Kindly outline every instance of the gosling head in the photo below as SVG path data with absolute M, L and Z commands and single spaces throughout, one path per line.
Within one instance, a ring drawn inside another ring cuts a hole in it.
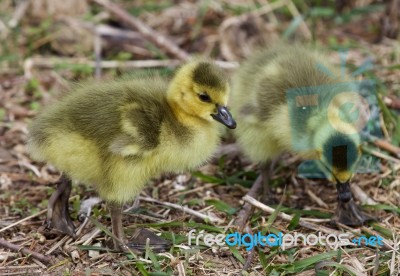
M 352 177 L 356 169 L 359 160 L 361 156 L 361 152 L 359 144 L 359 140 L 358 136 L 347 135 L 339 132 L 332 133 L 321 143 L 321 151 L 319 152 L 320 162 L 329 179 L 333 182 L 336 182 L 338 192 L 338 196 L 341 201 L 345 202 L 349 201 L 352 197 L 349 184 Z
M 194 61 L 185 65 L 178 70 L 168 89 L 168 99 L 175 109 L 187 116 L 193 117 L 210 122 L 217 121 L 232 129 L 236 127 L 236 123 L 227 108 L 227 104 L 229 95 L 229 86 L 228 81 L 223 71 L 216 65 L 207 61 Z

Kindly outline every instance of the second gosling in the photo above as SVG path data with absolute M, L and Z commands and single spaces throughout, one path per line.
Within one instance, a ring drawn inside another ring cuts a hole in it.
M 122 205 L 137 196 L 149 179 L 166 172 L 180 172 L 193 169 L 206 162 L 218 145 L 220 138 L 219 127 L 217 121 L 230 128 L 235 128 L 236 124 L 226 106 L 228 101 L 229 85 L 223 71 L 212 62 L 197 60 L 188 63 L 179 69 L 170 83 L 158 77 L 146 77 L 96 83 L 82 86 L 42 112 L 29 127 L 28 149 L 35 160 L 48 162 L 65 174 L 49 201 L 47 225 L 63 233 L 74 236 L 74 226 L 68 212 L 68 199 L 71 189 L 71 179 L 75 179 L 87 184 L 93 185 L 99 194 L 107 203 L 110 210 L 115 250 L 125 250 L 126 242 L 122 225 Z M 149 236 L 148 231 L 135 234 L 137 243 L 142 245 Z M 153 234 L 154 242 L 159 243 L 158 237 Z
M 320 168 L 332 182 L 336 182 L 338 207 L 333 220 L 348 225 L 361 225 L 372 218 L 361 212 L 353 200 L 350 188 L 350 181 L 356 169 L 361 156 L 361 138 L 356 124 L 352 124 L 351 115 L 342 111 L 343 104 L 352 103 L 357 105 L 362 102 L 353 81 L 346 75 L 342 76 L 342 71 L 331 65 L 323 54 L 300 45 L 280 45 L 272 48 L 261 50 L 243 64 L 234 77 L 232 87 L 232 111 L 238 122 L 238 127 L 235 132 L 238 142 L 244 151 L 253 161 L 265 164 L 285 151 L 297 154 L 304 158 L 317 160 Z M 267 183 L 264 184 L 264 197 L 269 197 Z M 366 118 L 362 114 L 363 108 L 359 108 L 360 116 Z M 261 171 L 266 180 L 265 168 Z

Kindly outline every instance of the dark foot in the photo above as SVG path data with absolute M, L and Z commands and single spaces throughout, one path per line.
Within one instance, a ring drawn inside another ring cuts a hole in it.
M 384 18 L 381 23 L 381 37 L 387 37 L 393 39 L 397 38 L 399 29 L 398 28 L 396 25 L 392 24 L 391 23 L 388 18 Z
M 261 200 L 262 202 L 263 203 L 270 206 L 273 205 L 277 205 L 279 204 L 279 200 L 277 198 L 275 194 L 270 187 L 265 187 L 264 185 L 263 190 L 264 190 L 263 193 Z
M 344 183 L 338 183 L 336 184 L 338 194 L 337 199 L 338 205 L 335 213 L 332 219 L 332 224 L 336 224 L 338 222 L 345 225 L 352 226 L 360 226 L 364 224 L 369 221 L 375 220 L 374 218 L 362 212 L 359 208 L 354 202 L 349 181 Z
M 393 39 L 397 38 L 399 31 L 399 22 L 398 18 L 399 4 L 399 0 L 389 0 L 391 1 L 387 1 L 385 13 L 381 19 L 381 39 L 384 37 L 392 38 Z
M 172 244 L 168 241 L 163 239 L 155 234 L 149 230 L 142 228 L 138 228 L 135 232 L 132 237 L 127 243 L 126 245 L 130 248 L 140 252 L 145 252 L 147 239 L 149 239 L 149 246 L 153 251 L 157 253 L 167 251 L 170 249 L 171 245 Z
M 71 184 L 70 180 L 63 175 L 58 183 L 57 189 L 51 196 L 48 203 L 48 209 L 46 222 L 46 228 L 55 230 L 59 232 L 70 236 L 74 238 L 76 237 L 75 232 L 75 227 L 70 217 L 69 212 L 69 206 L 68 202 L 71 190 Z
M 146 251 L 146 247 L 147 237 L 149 240 L 149 247 L 155 252 L 161 252 L 169 250 L 171 245 L 169 241 L 164 240 L 147 229 L 139 228 L 134 232 L 130 241 L 126 242 L 125 235 L 123 230 L 122 221 L 122 208 L 121 204 L 113 202 L 109 202 L 108 205 L 110 212 L 111 219 L 112 225 L 112 232 L 115 237 L 113 238 L 114 248 L 116 251 L 125 252 L 133 251 L 136 254 L 140 254 Z
M 338 222 L 345 225 L 350 226 L 360 226 L 365 224 L 366 222 L 375 220 L 377 219 L 364 213 L 360 210 L 359 206 L 356 205 L 353 199 L 350 200 L 346 202 L 345 202 L 338 200 L 338 205 L 335 213 L 332 219 L 332 223 L 335 224 Z

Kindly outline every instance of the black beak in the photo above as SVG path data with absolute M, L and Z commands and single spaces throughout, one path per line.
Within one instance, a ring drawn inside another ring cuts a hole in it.
M 237 128 L 236 127 L 236 123 L 232 116 L 226 107 L 218 105 L 217 104 L 217 109 L 218 113 L 216 114 L 211 114 L 212 118 L 219 122 L 231 129 Z
M 349 181 L 342 183 L 338 181 L 337 180 L 336 189 L 337 187 L 338 199 L 342 202 L 347 202 L 351 200 L 352 198 L 352 194 Z

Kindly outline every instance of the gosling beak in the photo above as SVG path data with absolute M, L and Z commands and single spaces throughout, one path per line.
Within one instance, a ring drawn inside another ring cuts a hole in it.
M 217 114 L 211 114 L 212 118 L 219 122 L 231 129 L 237 128 L 236 127 L 236 123 L 232 116 L 226 107 L 217 104 Z

